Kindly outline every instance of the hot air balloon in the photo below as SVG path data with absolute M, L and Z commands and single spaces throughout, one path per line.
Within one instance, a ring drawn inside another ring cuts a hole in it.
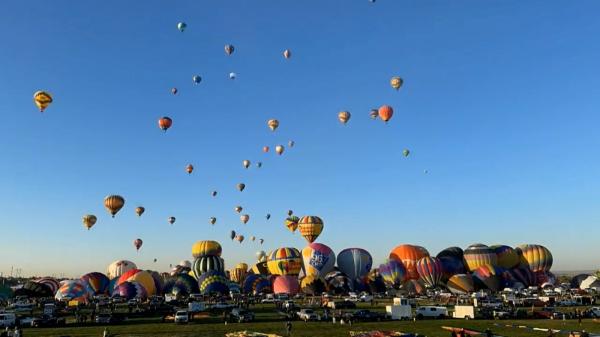
M 508 271 L 513 281 L 513 282 L 517 282 L 521 283 L 524 287 L 535 286 L 537 282 L 536 281 L 536 277 L 534 273 L 527 267 L 523 266 L 519 266 Z
M 172 119 L 168 117 L 165 116 L 165 117 L 160 118 L 158 122 L 159 128 L 165 132 L 172 126 Z
M 240 263 L 230 270 L 230 276 L 231 280 L 237 283 L 242 283 L 244 280 L 247 274 L 248 269 L 248 265 L 244 263 Z
M 301 269 L 302 263 L 302 258 L 300 253 L 297 249 L 289 247 L 284 247 L 276 249 L 270 253 L 267 259 L 267 266 L 270 273 L 274 275 L 298 275 Z
M 262 167 L 262 162 L 257 162 L 256 165 L 259 169 L 260 168 Z
M 264 239 L 260 238 L 262 239 L 259 239 L 259 243 L 262 245 L 264 243 Z
M 245 238 L 244 235 L 238 235 L 237 234 L 236 239 L 240 244 L 244 241 Z
M 410 279 L 409 279 L 402 285 L 402 289 L 405 291 L 410 295 L 419 295 L 425 293 L 426 290 L 424 285 L 420 280 Z
M 380 107 L 378 111 L 378 115 L 383 121 L 387 123 L 392 117 L 393 115 L 393 109 L 392 107 L 387 105 L 384 105 Z
M 264 146 L 263 148 L 263 152 L 265 153 L 269 152 L 269 147 L 268 146 Z
M 395 90 L 399 90 L 402 85 L 403 85 L 403 79 L 397 76 L 391 77 L 390 84 Z
M 473 271 L 473 276 L 476 286 L 480 289 L 489 289 L 493 291 L 498 291 L 504 288 L 504 281 L 501 275 L 503 273 L 503 269 L 495 266 L 487 265 L 481 265 Z M 465 256 L 467 252 L 465 249 Z
M 456 274 L 465 274 L 466 270 L 464 262 L 463 251 L 460 247 L 450 247 L 441 251 L 436 257 L 440 262 L 442 266 L 443 278 L 444 280 L 448 280 L 452 276 Z
M 408 149 L 404 149 L 403 151 L 403 155 L 404 157 L 408 157 L 410 154 L 410 150 Z
M 343 111 L 338 113 L 338 117 L 339 121 L 343 124 L 345 124 L 350 120 L 351 116 L 351 114 L 347 111 Z
M 181 299 L 186 298 L 191 294 L 199 293 L 199 288 L 197 280 L 193 277 L 187 274 L 179 274 L 175 276 L 170 278 L 165 281 L 163 293 L 168 294 L 172 294 Z
M 108 295 L 110 280 L 107 276 L 101 273 L 97 272 L 94 272 L 83 275 L 80 280 L 85 287 L 90 296 L 94 297 L 100 295 Z
M 299 223 L 300 218 L 296 216 L 289 216 L 285 221 L 285 225 L 291 232 L 295 232 L 298 226 L 298 221 Z
M 137 269 L 133 269 L 121 275 L 115 283 L 115 287 L 127 282 L 132 282 L 140 284 L 144 290 L 145 294 L 149 296 L 155 295 L 157 290 L 155 280 L 151 272 Z
M 212 191 L 211 195 L 214 197 L 218 196 L 217 195 L 217 191 Z
M 504 245 L 493 245 L 489 247 L 496 253 L 497 259 L 497 265 L 505 269 L 510 269 L 518 266 L 520 262 L 520 258 L 516 250 L 511 247 Z
M 474 292 L 475 290 L 474 282 L 472 276 L 469 274 L 457 274 L 450 277 L 446 285 L 450 292 L 454 294 L 461 295 L 465 295 Z
M 302 256 L 304 272 L 305 275 L 312 275 L 323 276 L 332 271 L 335 265 L 336 258 L 334 253 L 331 248 L 323 244 L 317 243 L 311 243 L 302 249 Z
M 270 131 L 274 131 L 278 128 L 279 124 L 279 121 L 275 119 L 269 119 L 267 123 L 268 127 L 272 130 Z
M 51 291 L 51 293 L 56 293 L 56 292 L 60 287 L 60 282 L 54 278 L 50 277 L 43 277 L 43 278 L 35 280 L 36 283 L 42 284 L 48 287 Z
M 194 75 L 192 79 L 194 84 L 199 84 L 202 80 L 201 76 L 198 75 Z
M 208 256 L 221 256 L 222 251 L 222 247 L 218 242 L 210 240 L 201 240 L 203 241 L 198 241 L 193 244 L 192 249 L 192 257 L 197 258 Z
M 224 49 L 227 55 L 231 55 L 233 53 L 235 49 L 233 45 L 228 44 L 226 45 L 225 45 Z
M 225 268 L 224 260 L 221 257 L 213 255 L 207 255 L 200 257 L 196 258 L 192 266 L 192 271 L 196 279 L 199 279 L 203 274 L 207 272 L 212 271 L 224 272 Z
M 243 224 L 245 224 L 249 221 L 250 217 L 248 214 L 245 214 L 240 216 L 240 219 Z
M 137 269 L 137 266 L 133 262 L 125 260 L 117 260 L 110 264 L 107 269 L 107 274 L 106 274 L 109 279 L 113 279 L 119 277 L 123 274 L 133 269 Z
M 240 184 L 236 184 L 238 185 L 236 186 L 239 191 L 242 192 L 245 188 L 246 185 L 243 183 L 238 183 Z
M 229 281 L 223 272 L 214 271 L 210 271 L 203 274 L 198 279 L 199 289 L 201 294 L 206 295 L 229 295 Z
M 485 245 L 481 244 L 474 244 L 466 248 L 464 252 L 464 259 L 468 270 L 472 272 L 481 266 L 486 265 L 493 266 L 497 266 L 497 257 L 495 252 L 489 247 Z
M 137 251 L 139 251 L 139 250 L 143 244 L 143 241 L 142 240 L 138 238 L 133 241 L 133 244 Z
M 84 226 L 85 227 L 89 230 L 90 229 L 94 226 L 97 221 L 97 217 L 96 216 L 91 214 L 86 214 L 88 215 L 84 215 L 82 219 Z
M 373 119 L 377 119 L 379 117 L 379 113 L 377 109 L 371 109 L 369 115 L 370 118 Z
M 416 269 L 421 279 L 427 287 L 435 287 L 441 284 L 441 281 L 443 274 L 442 266 L 440 261 L 434 257 L 426 256 L 417 261 Z
M 266 215 L 266 219 L 268 220 L 272 217 L 271 216 L 268 212 Z
M 285 59 L 289 59 L 291 57 L 291 53 L 289 49 L 285 49 L 287 50 L 284 50 L 283 55 Z
M 210 217 L 209 220 L 210 224 L 213 225 L 215 224 L 217 220 L 216 217 Z
M 50 297 L 54 296 L 49 286 L 45 284 L 32 281 L 26 281 L 22 287 L 15 290 L 13 294 L 16 296 L 26 296 L 30 298 Z
M 384 282 L 388 285 L 397 289 L 407 280 L 408 276 L 406 269 L 403 264 L 399 261 L 390 259 L 386 263 L 379 265 L 379 272 L 383 278 Z
M 256 252 L 256 257 L 259 262 L 266 262 L 267 258 L 267 256 L 266 252 L 265 252 L 261 250 L 261 251 Z
M 529 244 L 523 244 L 525 245 L 520 245 L 515 249 L 519 255 L 522 262 L 530 268 L 534 272 L 538 272 L 542 271 L 545 272 L 550 270 L 552 266 L 553 262 L 553 257 L 550 251 L 545 247 L 541 245 Z
M 171 93 L 174 95 L 176 95 L 178 93 L 178 89 L 174 87 L 171 89 Z
M 310 295 L 320 295 L 327 290 L 327 288 L 325 280 L 317 275 L 308 275 L 302 279 L 300 284 L 300 288 L 303 293 Z
M 322 219 L 316 216 L 305 216 L 300 219 L 298 223 L 298 227 L 302 236 L 310 243 L 314 242 L 322 232 L 324 225 Z
M 363 248 L 347 248 L 338 253 L 337 261 L 338 269 L 354 281 L 361 279 L 368 274 L 371 269 L 373 262 L 371 254 Z
M 234 80 L 237 76 L 238 75 L 234 72 L 230 72 L 229 75 L 229 79 Z
M 186 29 L 187 25 L 187 24 L 183 22 L 179 22 L 177 25 L 177 29 L 181 32 L 182 32 Z
M 233 240 L 235 238 L 236 234 L 236 233 L 233 229 L 230 233 L 230 239 Z
M 45 91 L 38 91 L 34 93 L 33 98 L 34 102 L 41 112 L 45 112 L 44 111 L 53 101 L 52 95 L 49 93 Z
M 190 174 L 193 172 L 194 168 L 192 164 L 188 164 L 186 167 L 186 171 L 189 175 Z
M 250 240 L 251 238 L 251 242 L 252 240 L 254 242 L 256 238 L 255 236 L 251 236 Z
M 104 198 L 104 206 L 107 210 L 112 216 L 114 218 L 115 216 L 124 205 L 126 200 L 122 197 L 118 195 L 110 195 Z
M 325 275 L 324 279 L 327 285 L 328 290 L 333 293 L 339 295 L 346 294 L 354 290 L 354 282 L 346 275 L 340 271 L 335 270 Z
M 142 217 L 140 216 L 145 212 L 145 208 L 141 206 L 137 206 L 139 207 L 136 207 L 135 212 L 138 217 Z
M 55 295 L 55 299 L 61 301 L 72 301 L 85 302 L 89 296 L 86 286 L 79 280 L 68 280 L 63 283 L 58 290 Z
M 176 218 L 172 216 L 168 218 L 168 223 L 171 224 L 171 225 L 175 223 L 176 219 Z
M 416 266 L 417 261 L 424 257 L 429 256 L 427 250 L 422 247 L 414 245 L 404 244 L 396 247 L 390 252 L 389 258 L 401 262 L 405 267 L 408 275 L 407 279 L 419 279 L 419 275 L 417 271 Z
M 292 216 L 293 214 L 293 210 L 288 210 L 287 212 L 288 216 Z
M 242 213 L 240 212 L 244 209 L 243 208 L 242 206 L 237 206 L 233 209 L 238 213 Z
M 275 152 L 279 155 L 281 155 L 284 151 L 284 146 L 282 145 L 277 145 L 275 148 Z
M 297 277 L 293 275 L 281 275 L 283 276 L 278 276 L 274 279 L 272 287 L 275 294 L 287 294 L 292 296 L 297 294 L 300 290 L 300 286 Z
M 251 164 L 252 163 L 248 160 L 243 160 L 243 167 L 247 169 L 248 169 Z
M 249 274 L 244 281 L 242 288 L 245 293 L 250 294 L 256 295 L 264 293 L 270 293 L 272 290 L 271 284 L 267 278 L 261 275 Z

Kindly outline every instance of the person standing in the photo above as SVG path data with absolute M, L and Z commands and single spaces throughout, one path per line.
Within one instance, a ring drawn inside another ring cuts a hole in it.
M 110 335 L 109 331 L 107 327 L 105 327 L 103 333 L 103 337 L 109 337 Z
M 292 324 L 290 320 L 289 319 L 286 323 L 286 336 L 291 336 L 292 328 Z

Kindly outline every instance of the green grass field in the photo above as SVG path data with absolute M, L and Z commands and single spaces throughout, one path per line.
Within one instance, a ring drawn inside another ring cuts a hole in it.
M 585 320 L 580 327 L 576 320 L 561 321 L 555 320 L 504 320 L 500 321 L 486 320 L 473 320 L 469 321 L 449 319 L 445 320 L 403 321 L 393 321 L 361 323 L 355 323 L 351 326 L 347 325 L 333 324 L 329 322 L 311 322 L 293 321 L 293 327 L 292 336 L 302 337 L 321 336 L 335 337 L 348 336 L 350 330 L 391 330 L 417 333 L 431 337 L 446 337 L 451 334 L 440 327 L 445 326 L 460 327 L 482 331 L 489 327 L 496 334 L 504 336 L 525 337 L 546 337 L 548 333 L 523 329 L 498 326 L 507 324 L 522 325 L 539 328 L 549 328 L 567 330 L 578 330 L 585 329 L 592 332 L 600 332 L 600 323 L 592 320 Z M 284 320 L 271 320 L 265 321 L 264 317 L 257 316 L 257 322 L 249 323 L 230 323 L 226 325 L 221 322 L 219 318 L 204 318 L 188 324 L 178 325 L 171 323 L 160 323 L 158 319 L 144 320 L 132 320 L 122 324 L 108 327 L 112 336 L 157 336 L 166 337 L 223 336 L 229 332 L 245 330 L 284 335 Z M 25 336 L 102 336 L 104 326 L 25 329 Z

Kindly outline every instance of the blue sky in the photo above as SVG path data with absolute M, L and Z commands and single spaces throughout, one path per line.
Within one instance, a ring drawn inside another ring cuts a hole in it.
M 312 1 L 145 1 L 143 6 L 132 2 L 15 1 L 2 4 L 0 18 L 0 112 L 3 116 L 0 204 L 2 238 L 0 272 L 8 273 L 13 265 L 27 275 L 62 274 L 73 276 L 104 268 L 115 259 L 131 259 L 144 268 L 163 270 L 183 259 L 191 259 L 191 244 L 198 239 L 220 240 L 227 265 L 254 261 L 254 251 L 285 246 L 304 247 L 305 241 L 282 226 L 287 210 L 321 216 L 327 225 L 318 241 L 330 245 L 335 251 L 354 246 L 366 248 L 380 264 L 394 246 L 403 243 L 421 244 L 433 253 L 452 245 L 541 243 L 553 250 L 556 270 L 598 268 L 600 221 L 599 133 L 600 76 L 597 14 L 600 4 L 593 1 L 376 1 Z M 101 204 L 107 194 L 121 194 L 127 199 L 125 208 L 112 220 Z M 396 111 L 389 125 L 368 119 L 369 108 L 390 104 Z M 41 115 L 30 98 L 37 89 L 52 92 L 56 101 Z M 297 145 L 280 156 L 260 152 L 264 145 L 286 144 L 292 138 Z M 81 226 L 81 215 L 95 213 L 100 219 L 89 233 Z M 165 135 L 157 128 L 157 119 L 164 115 L 173 117 L 174 125 Z M 232 207 L 241 204 L 252 217 L 248 225 L 242 225 Z M 388 86 L 391 75 L 403 76 L 406 84 L 398 93 Z M 338 111 L 349 110 L 353 117 L 345 127 L 336 120 Z M 248 238 L 242 245 L 227 239 L 232 228 Z M 279 118 L 281 127 L 274 134 L 265 126 L 268 118 Z M 263 168 L 243 170 L 241 161 L 263 161 Z M 131 241 L 142 237 L 145 246 L 136 254 Z M 232 56 L 226 56 L 222 46 L 229 43 L 237 48 Z M 133 211 L 140 204 L 148 210 L 139 220 Z M 189 24 L 184 34 L 175 29 L 179 20 Z M 189 162 L 197 168 L 190 177 L 183 170 Z M 263 246 L 248 240 L 251 235 L 266 239 Z M 191 79 L 194 74 L 202 75 L 203 83 L 194 86 Z M 246 192 L 235 191 L 237 182 L 247 183 Z M 288 61 L 281 54 L 287 47 L 294 53 Z M 413 151 L 408 159 L 401 156 L 404 147 Z M 215 227 L 207 224 L 210 216 L 219 218 Z M 167 225 L 168 216 L 178 217 L 174 226 Z M 227 78 L 231 71 L 239 75 L 233 82 Z M 170 95 L 171 86 L 179 88 L 179 95 Z M 213 189 L 220 191 L 216 199 L 209 195 Z

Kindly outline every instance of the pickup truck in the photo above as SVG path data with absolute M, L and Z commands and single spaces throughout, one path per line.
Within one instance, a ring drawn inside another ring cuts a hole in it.
M 381 313 L 375 312 L 368 310 L 359 310 L 355 312 L 354 312 L 352 316 L 352 319 L 356 321 L 380 321 L 384 319 L 385 315 Z

